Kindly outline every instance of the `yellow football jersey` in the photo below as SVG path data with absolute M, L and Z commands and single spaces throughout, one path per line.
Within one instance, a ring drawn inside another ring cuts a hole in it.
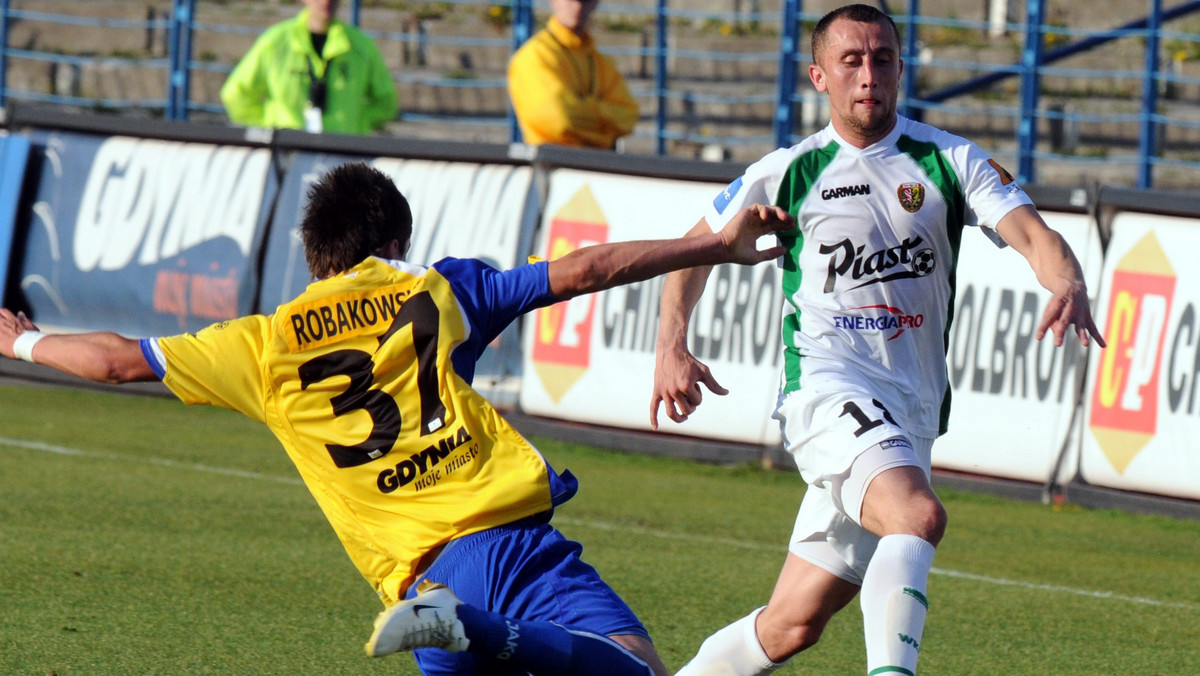
M 541 457 L 455 369 L 455 361 L 473 366 L 477 353 L 464 360 L 452 359 L 452 352 L 474 333 L 476 353 L 518 314 L 552 302 L 543 264 L 501 274 L 477 261 L 455 261 L 440 270 L 371 258 L 342 276 L 312 283 L 304 293 L 269 316 L 257 315 L 216 324 L 197 333 L 157 339 L 163 364 L 157 366 L 165 384 L 185 403 L 224 406 L 265 423 L 282 443 L 359 570 L 389 605 L 399 599 L 425 564 L 423 557 L 449 540 L 548 510 L 574 493 L 573 477 L 556 475 Z M 487 312 L 494 300 L 481 290 L 480 274 L 500 280 L 499 322 Z

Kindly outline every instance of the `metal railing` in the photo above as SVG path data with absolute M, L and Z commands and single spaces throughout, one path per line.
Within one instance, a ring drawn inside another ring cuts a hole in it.
M 924 13 L 920 0 L 889 3 L 902 35 L 905 70 L 901 87 L 901 113 L 973 138 L 1027 182 L 1123 181 L 1140 188 L 1187 186 L 1200 177 L 1200 40 L 1199 1 L 1120 3 L 1083 20 L 1065 21 L 1071 2 L 1012 1 L 1007 18 L 950 16 L 946 4 Z M 627 0 L 602 4 L 592 24 L 602 50 L 619 62 L 644 113 L 636 133 L 623 144 L 626 151 L 679 156 L 707 156 L 748 161 L 776 147 L 793 143 L 824 123 L 823 104 L 804 76 L 809 63 L 807 34 L 823 12 L 806 12 L 803 0 L 748 0 L 727 11 L 668 6 L 667 0 Z M 267 13 L 268 4 L 242 0 L 247 10 L 234 11 L 231 0 L 118 0 L 58 5 L 30 0 L 0 0 L 0 104 L 25 101 L 210 122 L 224 118 L 216 91 L 243 51 L 269 24 L 284 17 Z M 520 135 L 507 103 L 506 58 L 544 22 L 544 9 L 531 0 L 448 0 L 420 8 L 347 0 L 342 18 L 361 27 L 385 52 L 398 87 L 406 92 L 394 131 L 420 136 L 436 128 L 449 137 L 498 142 L 517 140 Z M 136 73 L 141 93 L 88 92 L 80 83 L 83 72 Z M 43 45 L 26 27 L 109 37 L 107 48 Z M 50 75 L 42 87 L 12 76 L 41 69 Z M 1121 51 L 1119 64 L 1104 54 Z

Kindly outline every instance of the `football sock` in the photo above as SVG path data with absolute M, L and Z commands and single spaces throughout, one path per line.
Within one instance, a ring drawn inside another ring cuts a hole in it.
M 502 664 L 527 670 L 535 676 L 557 676 L 565 674 L 584 676 L 653 676 L 652 668 L 613 640 L 595 634 L 573 631 L 550 622 L 518 620 L 463 604 L 457 607 L 457 614 L 469 643 L 468 652 Z
M 768 674 L 784 664 L 771 661 L 760 644 L 755 627 L 756 619 L 763 608 L 759 608 L 743 618 L 719 630 L 704 641 L 697 653 L 682 669 L 676 672 L 676 676 L 755 676 Z
M 890 535 L 882 538 L 867 568 L 860 594 L 860 601 L 864 622 L 868 674 L 881 676 L 898 674 L 911 676 L 916 673 L 920 644 L 928 606 L 926 596 L 927 580 L 936 550 L 932 544 L 918 537 L 909 535 Z

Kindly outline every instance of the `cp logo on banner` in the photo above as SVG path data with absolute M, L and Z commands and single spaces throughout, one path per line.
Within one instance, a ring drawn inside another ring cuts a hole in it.
M 1175 290 L 1176 276 L 1155 234 L 1151 231 L 1122 257 L 1114 271 L 1108 311 L 1108 324 L 1104 332 L 1109 344 L 1102 353 L 1093 394 L 1090 427 L 1102 450 L 1118 473 L 1123 473 L 1133 459 L 1153 438 L 1157 429 L 1159 380 L 1166 324 Z
M 595 311 L 595 296 L 588 294 L 538 310 L 536 318 L 532 356 L 535 370 L 550 398 L 556 403 L 560 402 L 567 392 L 584 374 L 589 366 L 592 328 Z M 590 188 L 585 184 L 551 217 L 547 249 L 544 256 L 549 260 L 554 260 L 582 247 L 607 242 L 609 226 Z

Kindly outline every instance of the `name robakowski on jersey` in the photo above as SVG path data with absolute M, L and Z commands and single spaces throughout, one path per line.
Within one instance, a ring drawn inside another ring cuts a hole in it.
M 784 207 L 797 218 L 797 230 L 779 237 L 788 250 L 782 261 L 784 369 L 782 387 L 784 393 L 824 380 L 865 379 L 905 430 L 930 439 L 944 431 L 950 405 L 945 358 L 948 325 L 952 313 L 955 273 L 963 226 L 982 226 L 995 243 L 1003 245 L 992 229 L 1005 214 L 1032 201 L 1005 170 L 973 143 L 933 127 L 900 117 L 891 133 L 865 150 L 854 147 L 838 136 L 832 124 L 793 147 L 774 151 L 755 163 L 715 199 L 705 219 L 717 231 L 741 208 L 759 201 Z
M 345 274 L 312 283 L 304 293 L 269 316 L 255 315 L 213 325 L 197 333 L 143 341 L 143 351 L 163 381 L 184 403 L 217 405 L 239 411 L 267 425 L 283 445 L 359 570 L 388 604 L 399 600 L 427 562 L 423 557 L 451 539 L 506 524 L 548 510 L 570 498 L 578 485 L 568 471 L 560 476 L 471 386 L 475 364 L 486 346 L 521 313 L 558 301 L 550 292 L 545 262 L 499 272 L 474 259 L 443 259 L 429 268 L 371 257 Z

